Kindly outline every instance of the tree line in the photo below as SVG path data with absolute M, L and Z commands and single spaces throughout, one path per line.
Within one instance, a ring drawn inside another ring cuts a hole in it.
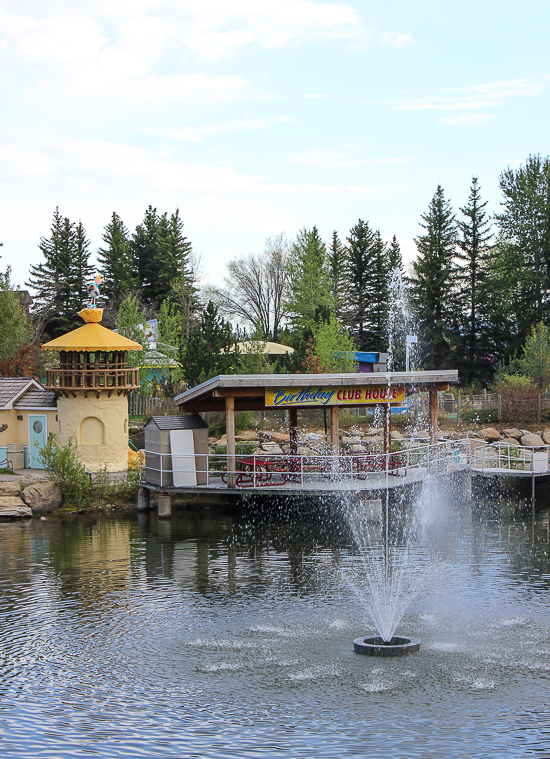
M 490 216 L 477 177 L 473 177 L 466 202 L 455 211 L 442 186 L 438 186 L 420 220 L 420 231 L 415 240 L 418 254 L 406 272 L 395 235 L 389 244 L 369 221 L 360 218 L 343 237 L 335 230 L 328 241 L 322 239 L 316 226 L 301 229 L 292 241 L 280 234 L 268 238 L 263 252 L 240 256 L 229 262 L 222 287 L 202 287 L 192 245 L 185 235 L 179 210 L 161 213 L 149 205 L 140 224 L 131 233 L 116 212 L 105 226 L 96 264 L 104 279 L 101 289 L 105 323 L 136 339 L 145 340 L 142 330 L 146 318 L 158 318 L 158 349 L 177 359 L 182 367 L 182 379 L 191 385 L 216 374 L 237 371 L 354 371 L 353 351 L 391 351 L 394 370 L 404 369 L 404 335 L 410 331 L 418 335 L 417 369 L 458 368 L 462 384 L 489 385 L 497 372 L 516 367 L 528 338 L 540 324 L 550 324 L 550 159 L 530 155 L 523 166 L 504 170 L 499 179 L 502 198 L 500 213 Z M 35 295 L 30 317 L 34 329 L 17 333 L 36 343 L 38 333 L 50 339 L 80 324 L 77 314 L 86 300 L 86 289 L 93 272 L 89 242 L 82 222 L 75 223 L 55 209 L 49 235 L 40 239 L 41 262 L 31 267 L 27 284 Z M 270 363 L 258 346 L 265 340 L 293 346 L 295 352 Z M 246 339 L 250 347 L 247 355 L 235 349 L 235 343 Z M 3 294 L 10 289 L 8 271 L 2 279 Z

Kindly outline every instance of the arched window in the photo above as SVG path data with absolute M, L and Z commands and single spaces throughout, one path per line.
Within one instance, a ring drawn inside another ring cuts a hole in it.
M 95 417 L 86 417 L 81 423 L 79 433 L 79 443 L 82 445 L 103 445 L 105 442 L 105 428 L 103 422 L 99 419 Z

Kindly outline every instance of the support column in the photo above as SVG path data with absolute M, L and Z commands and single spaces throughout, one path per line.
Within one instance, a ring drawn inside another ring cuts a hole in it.
M 297 455 L 298 443 L 298 424 L 297 419 L 298 413 L 296 408 L 290 408 L 289 411 L 289 425 L 290 447 L 290 455 Z
M 438 407 L 437 390 L 429 390 L 429 429 L 430 443 L 434 444 L 437 443 L 438 437 Z
M 227 467 L 228 475 L 227 480 L 228 488 L 236 488 L 236 479 L 235 470 L 236 466 L 235 449 L 235 401 L 233 397 L 226 397 L 226 427 L 227 449 Z
M 391 447 L 392 443 L 391 434 L 391 407 L 389 403 L 384 406 L 384 453 L 391 453 Z
M 138 490 L 137 501 L 137 505 L 138 511 L 149 511 L 150 507 L 150 491 L 145 488 L 141 488 Z
M 332 454 L 336 456 L 339 455 L 339 406 L 330 406 L 330 439 Z
M 157 500 L 158 508 L 158 515 L 159 519 L 171 517 L 171 499 L 169 495 L 163 493 L 159 493 Z

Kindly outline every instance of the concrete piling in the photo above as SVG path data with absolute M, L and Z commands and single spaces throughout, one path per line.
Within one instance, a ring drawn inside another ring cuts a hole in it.
M 145 488 L 139 488 L 137 499 L 138 497 L 137 505 L 138 511 L 146 511 L 150 510 L 150 491 Z
M 163 494 L 159 494 L 157 499 L 158 509 L 158 518 L 171 518 L 171 500 L 170 495 Z

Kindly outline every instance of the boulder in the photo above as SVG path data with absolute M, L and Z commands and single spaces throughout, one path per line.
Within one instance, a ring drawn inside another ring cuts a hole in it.
M 519 446 L 519 440 L 514 437 L 507 437 L 499 441 L 502 446 L 504 445 L 515 446 Z
M 283 453 L 281 447 L 276 443 L 262 442 L 261 447 L 264 452 L 272 454 L 277 454 L 279 455 Z
M 497 429 L 488 427 L 490 428 L 485 428 L 479 431 L 479 437 L 484 440 L 488 443 L 492 443 L 497 441 L 501 439 L 501 434 Z
M 521 444 L 524 446 L 533 447 L 537 447 L 544 446 L 545 444 L 541 436 L 534 433 L 529 433 L 523 435 L 521 439 Z
M 32 517 L 32 510 L 27 506 L 23 502 L 20 498 L 12 496 L 4 496 L 0 498 L 0 520 L 5 519 L 26 519 Z
M 258 436 L 258 432 L 251 430 L 245 430 L 235 435 L 235 440 L 238 442 L 244 442 L 252 440 L 256 440 Z
M 542 434 L 542 439 L 544 440 L 545 444 L 550 445 L 550 428 L 549 430 L 548 428 L 544 430 Z
M 517 442 L 522 438 L 522 433 L 519 429 L 515 428 L 509 428 L 502 430 L 502 433 L 505 438 L 514 438 Z
M 287 443 L 290 441 L 290 435 L 286 433 L 277 432 L 273 432 L 271 436 L 271 440 L 276 443 L 280 444 Z
M 0 497 L 9 496 L 18 497 L 21 492 L 21 488 L 19 482 L 11 481 L 0 481 Z
M 352 451 L 363 452 L 367 451 L 366 450 L 366 449 L 363 445 L 359 444 L 354 444 L 350 447 Z
M 62 500 L 60 489 L 54 482 L 41 482 L 24 488 L 21 498 L 28 507 L 35 513 L 51 512 L 60 507 Z

